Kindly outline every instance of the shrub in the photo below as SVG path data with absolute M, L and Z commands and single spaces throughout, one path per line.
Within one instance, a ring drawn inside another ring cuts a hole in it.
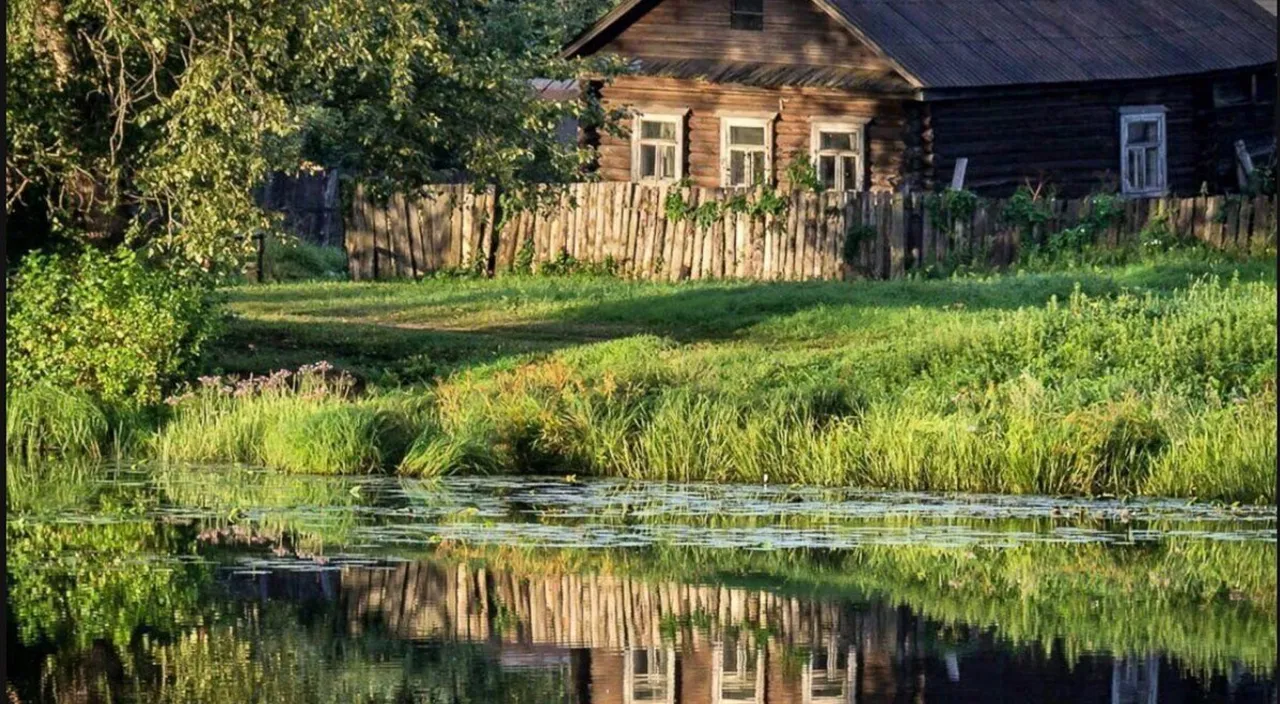
M 108 253 L 88 248 L 75 256 L 34 254 L 26 256 L 8 282 L 6 344 L 9 384 L 23 387 L 41 382 L 67 389 L 75 388 L 107 403 L 135 407 L 159 401 L 167 387 L 184 377 L 192 368 L 219 325 L 211 289 L 206 282 L 154 267 L 127 248 Z
M 345 252 L 338 247 L 322 246 L 300 241 L 285 241 L 277 239 L 268 239 L 264 246 L 264 280 L 278 282 L 293 281 L 347 279 L 347 257 Z M 257 280 L 256 272 L 249 275 L 250 280 Z

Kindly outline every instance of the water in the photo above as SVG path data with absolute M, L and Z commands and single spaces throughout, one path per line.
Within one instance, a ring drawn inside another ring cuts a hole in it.
M 10 701 L 504 702 L 538 704 L 847 704 L 871 702 L 1276 702 L 1276 509 L 1148 501 L 891 493 L 791 488 L 492 478 L 426 482 L 391 478 L 332 479 L 206 468 L 157 468 L 143 472 L 87 472 L 54 481 L 9 482 L 8 556 Z

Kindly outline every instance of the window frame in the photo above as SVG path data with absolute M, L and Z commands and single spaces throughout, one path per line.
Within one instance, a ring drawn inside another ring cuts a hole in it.
M 867 148 L 866 127 L 871 118 L 835 118 L 811 117 L 811 135 L 810 156 L 815 172 L 819 167 L 819 158 L 823 152 L 834 153 L 835 156 L 852 152 L 857 160 L 854 188 L 849 188 L 844 183 L 845 189 L 835 188 L 826 190 L 850 190 L 861 192 L 865 190 L 867 164 L 866 160 Z M 821 150 L 821 134 L 825 133 L 847 133 L 856 135 L 857 147 L 850 150 Z M 837 178 L 843 181 L 843 172 L 837 167 Z
M 1123 195 L 1134 197 L 1158 197 L 1167 195 L 1169 188 L 1167 153 L 1168 149 L 1167 108 L 1162 105 L 1147 105 L 1143 106 L 1128 106 L 1120 109 L 1120 171 L 1121 191 Z M 1140 189 L 1130 188 L 1128 152 L 1130 148 L 1129 141 L 1129 125 L 1138 122 L 1154 122 L 1158 125 L 1157 149 L 1158 169 L 1161 181 L 1156 185 Z
M 772 185 L 774 181 L 773 169 L 774 165 L 774 123 L 778 114 L 774 113 L 769 115 L 722 115 L 720 122 L 720 187 L 733 188 L 751 187 L 751 186 L 731 184 L 731 149 L 745 149 L 730 145 L 730 132 L 732 127 L 760 127 L 764 129 L 764 142 L 762 149 L 764 156 L 764 183 L 751 185 Z
M 631 139 L 631 178 L 633 182 L 644 183 L 675 183 L 684 178 L 685 164 L 686 118 L 689 110 L 681 111 L 647 111 L 635 112 L 633 116 Z M 642 137 L 641 122 L 660 122 L 675 123 L 675 159 L 674 176 L 670 178 L 655 177 L 645 177 L 641 175 L 641 150 L 643 145 L 648 144 L 670 146 L 670 143 L 664 140 Z

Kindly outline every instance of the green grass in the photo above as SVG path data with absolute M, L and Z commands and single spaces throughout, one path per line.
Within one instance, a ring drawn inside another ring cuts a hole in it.
M 24 461 L 43 457 L 50 454 L 97 457 L 108 436 L 109 423 L 106 413 L 91 397 L 81 391 L 61 389 L 46 383 L 22 387 L 6 386 L 6 452 L 8 456 Z
M 295 471 L 335 473 L 393 469 L 419 476 L 464 472 L 571 473 L 660 479 L 833 484 L 920 490 L 1169 495 L 1244 501 L 1275 501 L 1275 261 L 1172 252 L 1139 264 L 927 280 L 845 283 L 706 282 L 655 284 L 596 277 L 532 277 L 369 284 L 323 282 L 231 288 L 228 297 L 237 316 L 210 364 L 228 375 L 255 374 L 325 360 L 354 379 L 341 394 L 315 394 L 296 388 L 242 397 L 205 388 L 172 408 L 148 445 L 157 457 L 177 461 L 237 461 Z

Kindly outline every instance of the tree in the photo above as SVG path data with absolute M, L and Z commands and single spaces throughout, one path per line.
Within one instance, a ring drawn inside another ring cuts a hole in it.
M 244 235 L 273 227 L 272 217 L 255 206 L 250 191 L 269 173 L 336 165 L 383 190 L 461 177 L 503 185 L 571 177 L 589 157 L 575 146 L 556 143 L 555 126 L 565 115 L 602 123 L 610 119 L 594 99 L 554 102 L 538 100 L 526 82 L 531 76 L 562 78 L 612 73 L 617 65 L 561 60 L 556 53 L 568 23 L 581 23 L 595 0 L 540 3 L 535 0 L 204 0 L 195 4 L 160 0 L 14 0 L 7 8 L 6 211 L 21 237 L 126 244 L 209 270 L 231 263 L 252 244 Z

